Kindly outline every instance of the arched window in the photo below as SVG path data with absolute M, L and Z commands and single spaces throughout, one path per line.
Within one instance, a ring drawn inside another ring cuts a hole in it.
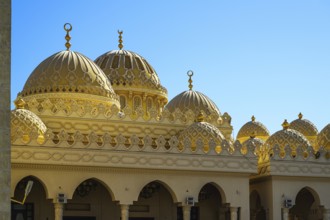
M 126 97 L 122 95 L 120 95 L 120 103 L 121 109 L 124 109 L 125 108 L 127 104 L 126 101 Z
M 135 96 L 134 99 L 133 104 L 134 110 L 136 110 L 142 106 L 142 102 L 140 97 L 139 96 Z
M 147 100 L 147 111 L 150 111 L 152 109 L 153 105 L 153 101 L 151 97 L 148 97 Z

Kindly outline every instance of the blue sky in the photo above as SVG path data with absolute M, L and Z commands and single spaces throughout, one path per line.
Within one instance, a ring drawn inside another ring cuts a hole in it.
M 193 81 L 194 89 L 205 94 L 215 102 L 222 113 L 227 112 L 231 115 L 235 136 L 242 125 L 248 121 L 253 115 L 273 133 L 280 129 L 284 119 L 291 121 L 297 118 L 299 112 L 316 125 L 319 131 L 330 122 L 330 5 L 328 0 L 268 0 L 169 0 L 165 1 L 129 0 L 118 1 L 108 0 L 73 0 L 69 1 L 59 0 L 38 0 L 26 1 L 12 0 L 12 101 L 16 98 L 17 93 L 21 91 L 27 78 L 39 63 L 54 53 L 65 49 L 63 25 L 68 22 L 72 24 L 71 40 L 72 50 L 80 52 L 93 60 L 103 53 L 118 48 L 118 37 L 117 30 L 123 30 L 124 49 L 134 51 L 147 59 L 157 72 L 163 86 L 167 87 L 169 99 L 188 89 L 188 78 L 186 74 L 189 69 L 194 71 Z

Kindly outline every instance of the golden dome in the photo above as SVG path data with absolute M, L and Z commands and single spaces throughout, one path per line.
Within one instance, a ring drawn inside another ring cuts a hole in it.
M 258 155 L 258 154 L 263 146 L 265 142 L 266 141 L 262 141 L 264 140 L 251 136 L 253 137 L 251 137 L 242 143 L 241 153 L 245 155 L 246 154 L 248 149 L 253 149 L 255 154 Z
M 167 92 L 166 88 L 161 85 L 159 78 L 156 72 L 150 64 L 146 60 L 146 59 L 134 52 L 126 50 L 122 50 L 123 47 L 121 37 L 122 32 L 119 32 L 120 36 L 119 45 L 119 50 L 113 50 L 105 53 L 97 58 L 95 62 L 104 72 L 108 78 L 111 82 L 113 88 L 117 94 L 121 94 L 122 91 L 126 91 L 132 93 L 137 93 L 145 95 L 157 96 L 165 105 L 167 102 Z
M 247 140 L 252 136 L 262 139 L 265 142 L 270 135 L 270 134 L 268 130 L 261 122 L 255 121 L 255 117 L 253 116 L 252 115 L 251 121 L 248 122 L 241 127 L 237 135 L 237 140 L 238 140 L 242 143 Z
M 309 140 L 312 145 L 314 145 L 315 142 L 318 134 L 318 131 L 316 127 L 313 123 L 306 119 L 302 119 L 303 115 L 301 113 L 298 115 L 298 119 L 295 120 L 290 123 L 290 129 L 293 129 L 300 132 L 301 133 Z
M 323 147 L 325 150 L 330 151 L 330 124 L 329 124 L 323 128 L 320 132 L 317 137 L 317 147 L 320 148 L 318 147 Z
M 23 107 L 25 103 L 20 98 L 15 102 L 17 109 L 11 111 L 11 134 L 12 140 L 16 138 L 17 137 L 22 137 L 24 141 L 28 142 L 30 139 L 33 132 L 36 134 L 38 139 L 43 139 L 43 136 L 47 130 L 46 126 L 43 122 L 37 115 L 30 111 L 23 108 Z
M 82 94 L 93 95 L 97 98 L 105 100 L 110 104 L 115 104 L 119 108 L 119 99 L 112 88 L 110 82 L 100 68 L 91 60 L 85 56 L 77 52 L 70 51 L 69 49 L 71 45 L 69 42 L 70 39 L 69 32 L 72 28 L 70 24 L 65 24 L 64 28 L 67 32 L 65 39 L 67 40 L 66 44 L 67 50 L 58 52 L 46 59 L 37 66 L 29 77 L 24 86 L 23 90 L 20 94 L 23 98 L 32 95 L 36 95 L 53 93 L 78 94 L 81 96 Z M 70 97 L 70 94 L 65 96 Z
M 283 124 L 282 123 L 283 129 L 279 131 L 278 131 L 269 137 L 265 143 L 265 145 L 268 149 L 272 149 L 277 145 L 281 150 L 285 149 L 286 146 L 289 146 L 292 150 L 296 150 L 299 146 L 300 147 L 306 150 L 309 145 L 310 147 L 310 142 L 308 141 L 304 135 L 297 131 L 292 129 L 289 129 L 290 124 L 285 120 Z
M 204 151 L 206 153 L 210 151 L 210 150 L 214 150 L 217 154 L 221 152 L 221 142 L 225 139 L 223 135 L 218 128 L 217 128 L 213 125 L 207 122 L 202 122 L 203 118 L 199 116 L 199 117 L 198 121 L 192 124 L 182 131 L 179 135 L 179 149 L 182 150 L 185 148 L 190 147 L 192 151 L 196 151 L 200 149 Z M 212 148 L 214 149 L 209 149 Z
M 51 93 L 83 93 L 107 97 L 111 98 L 115 100 L 118 99 L 111 86 L 109 81 L 100 68 L 92 61 L 80 53 L 66 50 L 59 52 L 49 57 L 36 67 L 26 82 L 21 94 L 23 97 L 36 94 Z
M 192 90 L 192 86 L 193 88 L 191 77 L 193 76 L 193 72 L 192 71 L 188 71 L 187 75 L 189 76 L 189 81 L 188 79 L 189 85 L 189 90 L 183 92 L 174 97 L 165 107 L 170 113 L 174 113 L 176 110 L 180 110 L 184 115 L 187 111 L 191 111 L 194 112 L 196 117 L 200 112 L 204 113 L 206 117 L 213 116 L 212 118 L 218 119 L 221 117 L 221 113 L 216 105 L 212 100 L 202 93 L 197 91 Z

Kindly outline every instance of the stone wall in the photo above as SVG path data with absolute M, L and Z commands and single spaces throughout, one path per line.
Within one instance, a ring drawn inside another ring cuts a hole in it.
M 10 155 L 10 77 L 11 55 L 11 0 L 0 0 L 0 95 L 0 162 L 0 220 L 10 220 L 10 178 L 11 174 Z

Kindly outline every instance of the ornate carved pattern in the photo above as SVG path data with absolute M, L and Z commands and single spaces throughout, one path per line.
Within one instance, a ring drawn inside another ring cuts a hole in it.
M 32 112 L 28 110 L 24 109 L 16 109 L 11 112 L 11 134 L 12 138 L 14 137 L 16 133 L 24 134 L 27 135 L 27 134 L 32 135 L 31 131 L 36 130 L 38 134 L 43 134 L 46 132 L 47 128 L 46 126 L 40 118 Z
M 329 124 L 323 128 L 320 132 L 317 137 L 317 144 L 319 148 L 322 147 L 329 151 L 330 151 L 330 124 Z
M 268 149 L 271 149 L 275 147 L 276 144 L 282 151 L 286 146 L 288 146 L 293 150 L 295 151 L 298 147 L 302 147 L 303 149 L 307 149 L 310 145 L 309 141 L 299 132 L 292 129 L 284 129 L 275 133 L 269 137 L 265 143 L 265 147 Z
M 306 119 L 297 119 L 293 121 L 290 124 L 289 128 L 292 129 L 293 129 L 301 133 L 305 136 L 307 137 L 310 136 L 314 136 L 316 137 L 318 133 L 318 131 L 316 127 L 313 123 Z
M 218 118 L 221 118 L 221 114 L 218 108 L 214 102 L 209 98 L 205 95 L 197 91 L 191 90 L 183 92 L 172 99 L 165 107 L 170 113 L 174 114 L 174 117 L 181 118 L 185 115 L 190 119 L 195 119 L 198 114 L 202 111 L 205 115 L 206 121 L 212 121 L 212 123 L 217 123 Z
M 219 130 L 219 129 L 212 125 L 212 124 L 205 122 L 196 122 L 188 127 L 180 133 L 179 137 L 179 141 L 180 149 L 184 147 L 185 148 L 189 147 L 188 146 L 185 140 L 187 139 L 192 143 L 191 147 L 192 151 L 196 151 L 198 149 L 203 149 L 204 152 L 208 152 L 210 150 L 215 150 L 214 148 L 210 149 L 209 150 L 209 146 L 210 140 L 213 140 L 217 147 L 221 145 L 221 141 L 225 140 L 224 136 L 222 134 Z
M 167 100 L 167 92 L 166 88 L 161 85 L 160 81 L 156 72 L 148 62 L 141 56 L 133 52 L 125 50 L 112 50 L 98 57 L 95 62 L 104 72 L 110 80 L 114 90 L 118 90 L 143 91 L 149 94 L 155 94 Z
M 268 130 L 261 122 L 255 121 L 250 121 L 248 122 L 242 126 L 237 135 L 237 139 L 245 141 L 245 140 L 250 138 L 251 136 L 260 137 L 266 137 L 266 138 L 270 136 L 270 134 Z
M 92 61 L 83 55 L 79 53 L 67 50 L 56 53 L 45 60 L 34 70 L 28 79 L 21 93 L 23 97 L 36 94 L 51 93 L 83 93 L 96 95 L 111 98 L 114 102 L 118 103 L 119 99 L 112 89 L 110 82 L 99 67 Z

